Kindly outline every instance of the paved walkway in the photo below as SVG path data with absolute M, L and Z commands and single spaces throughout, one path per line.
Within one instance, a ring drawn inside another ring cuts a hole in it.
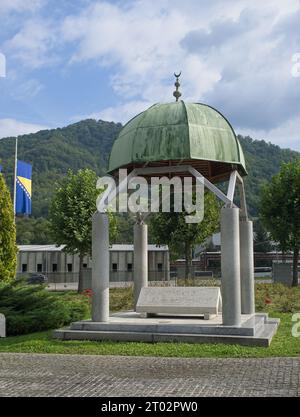
M 0 353 L 0 396 L 103 396 L 164 396 L 168 397 L 187 396 L 300 396 L 300 358 L 235 359 L 194 359 L 105 356 L 26 354 L 18 354 Z

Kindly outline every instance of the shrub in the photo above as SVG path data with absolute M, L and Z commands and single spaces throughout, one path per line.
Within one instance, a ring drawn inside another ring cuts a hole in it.
M 15 227 L 13 207 L 9 191 L 7 187 L 2 174 L 0 172 L 0 281 L 8 282 L 15 278 L 16 270 L 16 259 L 17 255 L 16 236 L 16 231 Z
M 17 335 L 57 328 L 70 323 L 70 322 L 80 320 L 87 317 L 89 313 L 89 305 L 84 297 L 71 298 L 58 296 L 47 291 L 44 286 L 38 285 L 27 285 L 23 282 L 15 282 L 11 284 L 2 284 L 0 287 L 0 312 L 6 315 L 7 335 Z

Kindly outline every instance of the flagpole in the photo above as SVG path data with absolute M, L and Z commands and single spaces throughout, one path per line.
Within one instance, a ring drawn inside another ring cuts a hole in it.
M 17 161 L 18 143 L 18 139 L 16 136 L 15 149 L 15 158 L 14 175 L 14 196 L 13 200 L 14 204 L 14 215 L 16 218 L 16 189 L 17 171 Z

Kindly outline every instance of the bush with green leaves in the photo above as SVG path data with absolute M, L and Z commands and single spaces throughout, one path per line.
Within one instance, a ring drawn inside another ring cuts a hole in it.
M 16 240 L 16 231 L 14 219 L 13 205 L 11 199 L 10 194 L 5 182 L 3 175 L 0 172 L 0 281 L 8 282 L 15 278 L 16 270 L 17 251 Z
M 50 329 L 54 329 L 89 316 L 90 308 L 87 298 L 79 295 L 76 297 L 61 296 L 48 292 L 43 285 L 30 285 L 26 284 L 22 281 L 17 281 L 11 284 L 1 284 L 0 289 L 0 312 L 5 315 L 6 319 L 7 335 L 20 335 Z

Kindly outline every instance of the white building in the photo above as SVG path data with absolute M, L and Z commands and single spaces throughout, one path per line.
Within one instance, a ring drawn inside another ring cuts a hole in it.
M 73 255 L 62 251 L 66 246 L 46 245 L 20 245 L 18 254 L 17 271 L 17 275 L 38 273 L 46 275 L 49 281 L 62 282 L 66 280 L 74 282 L 78 280 L 79 266 L 79 258 L 78 254 Z M 129 281 L 133 279 L 133 245 L 127 244 L 117 244 L 110 247 L 110 277 L 112 281 Z M 148 245 L 148 258 L 149 280 L 169 280 L 169 251 L 168 246 L 164 246 Z M 85 257 L 83 261 L 83 268 L 85 269 L 87 278 L 91 276 L 92 261 L 90 257 Z

